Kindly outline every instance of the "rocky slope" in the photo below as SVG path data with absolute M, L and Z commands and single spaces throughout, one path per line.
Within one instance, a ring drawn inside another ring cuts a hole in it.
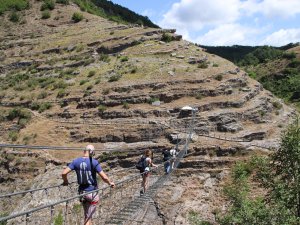
M 157 200 L 168 222 L 181 221 L 182 225 L 188 223 L 188 216 L 191 210 L 196 211 L 204 219 L 212 221 L 215 208 L 226 205 L 220 196 L 220 188 L 231 164 L 250 154 L 265 150 L 259 147 L 277 147 L 280 133 L 291 120 L 294 110 L 262 88 L 260 84 L 230 62 L 215 55 L 208 54 L 201 48 L 184 40 L 172 30 L 118 24 L 85 12 L 81 12 L 85 19 L 78 23 L 71 22 L 72 13 L 81 11 L 76 4 L 57 5 L 51 13 L 51 18 L 43 21 L 40 17 L 40 2 L 32 1 L 32 8 L 22 12 L 25 23 L 16 24 L 8 21 L 6 13 L 1 17 L 0 32 L 0 48 L 2 60 L 0 66 L 0 84 L 1 114 L 0 141 L 4 143 L 17 143 L 37 145 L 84 146 L 88 143 L 93 143 L 98 148 L 107 148 L 132 149 L 133 154 L 126 155 L 98 156 L 104 163 L 104 167 L 131 167 L 140 153 L 134 150 L 155 149 L 159 158 L 161 149 L 172 146 L 183 137 L 191 120 L 191 113 L 182 111 L 181 108 L 188 105 L 197 109 L 193 139 L 188 157 L 184 159 L 179 170 L 158 194 Z M 34 180 L 35 184 L 50 181 L 56 182 L 63 165 L 80 153 L 74 152 L 25 153 L 8 149 L 6 154 L 2 149 L 0 165 L 1 179 L 1 192 L 8 192 L 13 189 L 24 189 L 21 179 L 29 186 L 35 175 L 46 174 Z M 16 107 L 24 107 L 31 116 L 26 118 L 26 123 L 21 122 L 21 116 L 11 117 L 11 110 Z M 247 142 L 236 142 L 227 140 L 243 140 Z M 217 140 L 206 136 L 221 137 Z M 31 161 L 37 162 L 35 166 L 31 166 Z M 28 167 L 33 167 L 30 173 Z

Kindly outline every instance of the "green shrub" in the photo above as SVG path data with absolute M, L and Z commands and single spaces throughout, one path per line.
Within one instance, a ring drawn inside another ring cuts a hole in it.
M 95 85 L 96 85 L 100 83 L 101 81 L 101 79 L 99 77 L 97 80 L 96 78 Z
M 31 104 L 30 108 L 33 110 L 35 110 L 39 112 L 40 113 L 41 113 L 51 108 L 52 106 L 52 104 L 48 102 L 40 103 L 35 102 Z
M 189 224 L 194 225 L 213 225 L 213 224 L 207 221 L 202 221 L 200 218 L 198 213 L 194 211 L 190 211 L 188 214 L 188 218 Z
M 80 44 L 76 46 L 76 52 L 80 52 L 84 50 L 84 45 Z
M 218 67 L 219 65 L 217 63 L 213 63 L 213 67 Z
M 250 176 L 250 173 L 251 175 L 253 169 L 250 163 L 244 162 L 240 162 L 236 163 L 232 170 L 233 175 L 232 175 L 235 180 L 242 179 L 242 178 Z
M 300 66 L 300 60 L 296 59 L 293 59 L 291 63 L 290 62 L 288 66 L 292 68 L 296 68 Z
M 0 213 L 0 218 L 3 217 L 9 216 L 9 213 L 3 212 Z M 4 222 L 0 222 L 0 225 L 7 225 L 7 221 L 2 221 Z M 0 12 L 1 12 L 1 11 L 0 10 Z M 0 15 L 1 15 L 1 14 L 0 13 Z
M 219 74 L 215 76 L 214 79 L 220 81 L 223 79 L 223 75 Z
M 110 77 L 108 81 L 110 82 L 114 82 L 118 81 L 121 77 L 121 75 L 114 75 Z
M 204 69 L 208 68 L 208 63 L 206 62 L 202 62 L 198 64 L 198 68 L 200 68 Z
M 86 90 L 89 90 L 93 89 L 93 85 L 88 85 L 90 86 L 87 86 Z
M 66 75 L 72 75 L 75 71 L 75 69 L 73 68 L 67 68 L 67 69 L 63 71 Z
M 52 104 L 47 102 L 43 103 L 41 103 L 39 108 L 38 111 L 40 113 L 41 113 L 51 108 L 52 106 Z
M 96 61 L 94 60 L 96 59 L 91 58 L 90 59 L 86 59 L 84 62 L 84 66 L 86 66 Z
M 44 0 L 43 4 L 42 4 L 40 9 L 41 11 L 48 10 L 53 10 L 55 7 L 55 2 L 52 0 Z
M 45 91 L 42 91 L 42 92 L 38 94 L 37 99 L 43 99 L 47 97 L 48 95 L 49 94 Z
M 4 110 L 0 110 L 0 122 L 2 122 L 6 120 L 6 111 Z
M 109 55 L 102 53 L 101 53 L 99 57 L 99 60 L 104 62 L 108 62 L 106 63 L 110 62 L 110 60 Z
M 65 89 L 60 89 L 58 92 L 56 97 L 58 98 L 62 98 L 66 96 L 67 95 L 67 91 L 66 93 Z
M 82 14 L 78 12 L 75 12 L 72 16 L 72 20 L 76 23 L 81 22 L 79 21 L 83 20 L 83 18 L 84 18 Z
M 96 71 L 92 70 L 93 71 L 89 71 L 88 76 L 89 77 L 91 77 L 95 75 L 96 73 Z
M 175 40 L 174 36 L 172 36 L 172 35 L 167 33 L 163 33 L 161 40 L 162 41 L 167 42 L 171 42 Z
M 54 83 L 55 83 L 56 80 L 52 77 L 42 77 L 44 78 L 39 78 L 32 82 L 38 82 L 40 87 L 41 88 L 45 88 L 49 87 Z
M 56 0 L 56 3 L 67 5 L 69 4 L 69 0 Z
M 130 73 L 134 74 L 135 73 L 137 72 L 137 67 L 135 67 L 131 69 Z
M 130 107 L 128 103 L 127 102 L 123 102 L 123 106 L 121 106 L 125 109 L 129 109 Z
M 19 135 L 18 132 L 14 131 L 10 131 L 8 135 L 9 135 L 9 139 L 14 142 L 17 141 Z
M 128 56 L 122 56 L 120 59 L 121 62 L 125 62 L 129 60 Z
M 257 74 L 253 71 L 249 71 L 248 74 L 248 76 L 254 79 L 258 78 L 257 77 Z
M 8 10 L 13 10 L 20 11 L 26 9 L 28 9 L 30 5 L 29 6 L 29 1 L 25 0 L 1 0 L 0 3 L 0 15 L 4 14 L 2 13 Z
M 103 112 L 108 109 L 107 108 L 105 105 L 104 105 L 100 105 L 99 104 L 98 109 L 99 112 Z
M 110 93 L 110 89 L 106 88 L 108 89 L 104 89 L 102 92 L 103 95 L 106 95 Z
M 85 80 L 81 80 L 79 84 L 82 85 L 83 85 L 89 81 L 86 79 Z
M 282 108 L 282 104 L 281 103 L 277 101 L 273 101 L 272 103 L 273 107 L 277 109 L 281 109 Z
M 20 120 L 19 118 L 18 125 L 20 125 L 21 128 L 24 128 L 29 121 L 27 120 L 29 119 L 22 118 Z
M 294 52 L 287 52 L 283 53 L 282 57 L 288 59 L 295 59 L 296 57 L 296 53 Z
M 53 88 L 54 90 L 57 89 L 63 89 L 67 87 L 68 85 L 68 84 L 61 80 L 53 84 Z
M 7 116 L 8 121 L 9 120 L 13 120 L 17 118 L 21 119 L 25 118 L 24 119 L 30 120 L 31 118 L 31 112 L 29 110 L 22 108 L 12 108 L 14 109 L 10 110 Z
M 44 19 L 49 19 L 51 16 L 51 14 L 49 10 L 46 10 L 42 12 L 42 14 L 41 18 Z
M 18 22 L 19 22 L 20 18 L 19 14 L 16 12 L 14 11 L 10 14 L 9 19 L 10 21 L 15 23 Z
M 84 93 L 83 98 L 91 95 L 93 93 L 89 90 L 84 90 Z
M 26 89 L 26 86 L 23 84 L 17 84 L 14 88 L 15 91 L 22 91 Z
M 64 218 L 62 212 L 60 211 L 58 215 L 54 218 L 54 225 L 63 225 L 64 221 Z
M 160 101 L 160 99 L 159 98 L 151 97 L 148 101 L 149 104 L 152 104 L 153 102 Z
M 195 96 L 196 99 L 201 100 L 203 97 L 204 96 L 200 93 L 196 93 Z

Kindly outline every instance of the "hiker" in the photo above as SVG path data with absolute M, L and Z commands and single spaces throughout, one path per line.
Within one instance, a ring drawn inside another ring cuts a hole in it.
M 166 149 L 162 152 L 163 156 L 163 161 L 165 162 L 164 165 L 165 172 L 167 175 L 170 171 L 171 167 L 170 158 L 171 160 L 171 155 L 169 150 L 167 149 Z
M 94 154 L 95 150 L 93 145 L 87 145 L 83 153 L 83 157 L 77 158 L 70 163 L 67 168 L 65 168 L 62 174 L 63 184 L 65 186 L 69 184 L 67 176 L 70 171 L 75 170 L 79 187 L 78 190 L 79 194 L 90 192 L 98 189 L 96 173 L 102 178 L 102 180 L 113 188 L 116 186 L 108 177 L 103 171 L 98 161 L 92 158 Z M 96 206 L 99 201 L 99 197 L 98 192 L 93 192 L 82 197 L 80 200 L 82 203 L 84 210 L 84 225 L 92 225 L 92 216 L 96 210 Z
M 150 173 L 150 168 L 152 167 L 156 167 L 158 166 L 153 163 L 153 154 L 151 150 L 146 150 L 144 153 L 144 154 L 139 161 L 137 167 L 139 169 L 142 176 L 142 182 L 141 186 L 142 190 L 141 189 L 140 193 L 142 196 L 146 191 L 148 188 L 149 179 Z
M 170 159 L 171 171 L 174 167 L 174 163 L 177 155 L 177 151 L 176 147 L 175 147 L 171 149 L 170 152 Z

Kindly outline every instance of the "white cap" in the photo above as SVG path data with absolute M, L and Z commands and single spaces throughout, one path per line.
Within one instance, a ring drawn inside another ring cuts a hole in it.
M 94 154 L 95 149 L 93 145 L 87 145 L 85 149 L 87 151 L 89 151 L 89 154 L 92 155 Z

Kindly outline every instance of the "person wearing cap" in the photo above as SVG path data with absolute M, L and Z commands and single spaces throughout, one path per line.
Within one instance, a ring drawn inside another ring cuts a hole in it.
M 67 176 L 72 170 L 75 170 L 77 177 L 77 181 L 79 186 L 78 190 L 80 194 L 88 193 L 88 194 L 84 195 L 80 200 L 82 202 L 84 210 L 84 225 L 92 225 L 92 216 L 96 210 L 96 206 L 99 201 L 99 197 L 98 192 L 94 191 L 98 189 L 98 186 L 96 176 L 97 172 L 102 179 L 102 180 L 113 188 L 116 186 L 108 177 L 104 172 L 101 167 L 98 161 L 92 158 L 94 154 L 95 150 L 94 145 L 87 145 L 83 152 L 83 156 L 75 159 L 69 164 L 67 168 L 64 169 L 62 174 L 63 184 L 65 186 L 69 184 Z M 89 194 L 88 192 L 93 192 Z

